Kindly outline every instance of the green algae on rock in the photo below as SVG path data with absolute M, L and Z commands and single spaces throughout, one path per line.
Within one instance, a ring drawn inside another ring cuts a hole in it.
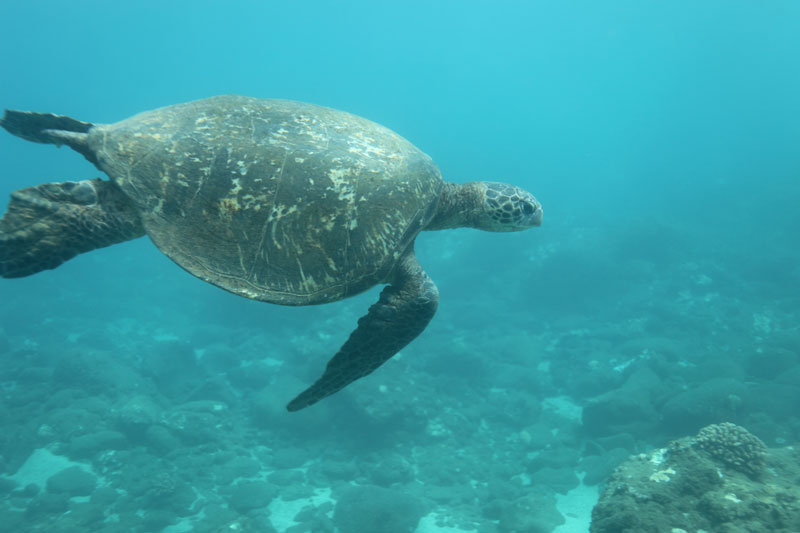
M 667 447 L 631 457 L 614 472 L 592 513 L 591 533 L 631 533 L 645 531 L 711 531 L 721 533 L 747 532 L 752 533 L 793 533 L 800 530 L 800 491 L 795 483 L 800 475 L 800 453 L 793 447 L 767 449 L 760 440 L 739 426 L 718 424 L 704 428 L 696 438 L 686 438 L 671 442 Z M 761 476 L 752 476 L 757 468 Z

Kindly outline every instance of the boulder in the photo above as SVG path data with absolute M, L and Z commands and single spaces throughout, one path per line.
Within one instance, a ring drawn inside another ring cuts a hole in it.
M 48 492 L 65 494 L 70 497 L 79 496 L 89 496 L 94 490 L 97 483 L 97 476 L 78 466 L 72 466 L 60 471 L 47 479 L 46 484 Z
M 376 486 L 362 485 L 363 486 L 347 486 L 340 494 L 336 505 L 333 520 L 340 533 L 355 533 L 370 532 L 393 533 L 413 533 L 424 513 L 424 506 L 419 499 L 407 493 L 388 489 Z

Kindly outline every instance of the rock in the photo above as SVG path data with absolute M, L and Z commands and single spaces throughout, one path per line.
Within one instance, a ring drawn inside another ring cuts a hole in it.
M 159 381 L 168 381 L 196 371 L 197 367 L 197 358 L 194 348 L 190 343 L 180 340 L 165 340 L 154 343 L 151 349 L 141 353 L 142 371 Z
M 263 481 L 241 481 L 235 486 L 230 500 L 231 507 L 237 511 L 244 514 L 252 510 L 268 506 L 273 499 L 278 495 L 278 489 L 271 484 Z
M 506 477 L 488 477 L 485 490 L 480 497 L 483 500 L 500 500 L 509 502 L 519 496 L 520 486 L 518 481 L 513 481 Z
M 296 412 L 292 417 L 286 417 L 286 400 L 297 394 L 297 390 L 302 390 L 309 385 L 292 377 L 281 374 L 281 379 L 248 394 L 243 401 L 243 405 L 247 406 L 254 425 L 271 432 L 276 431 L 287 432 L 292 438 L 313 440 L 316 435 L 315 428 L 331 423 L 331 406 L 321 401 L 318 409 L 308 409 Z M 342 425 L 339 421 L 335 425 Z
M 149 396 L 141 395 L 137 395 L 130 398 L 119 408 L 118 417 L 120 425 L 124 431 L 134 438 L 140 438 L 144 435 L 148 427 L 158 422 L 161 414 L 161 408 Z
M 668 447 L 630 457 L 612 475 L 592 512 L 591 533 L 618 533 L 622 531 L 706 531 L 764 533 L 796 531 L 800 520 L 800 509 L 796 504 L 800 497 L 796 482 L 800 475 L 800 453 L 792 448 L 766 450 L 766 462 L 771 467 L 761 473 L 759 479 L 753 479 L 725 456 L 709 452 L 709 436 L 716 443 L 724 446 L 741 441 L 741 435 L 730 441 L 730 435 L 711 433 L 707 430 L 695 439 L 686 438 L 670 443 Z
M 773 379 L 779 376 L 800 362 L 800 356 L 796 353 L 782 347 L 767 347 L 763 351 L 752 353 L 747 359 L 745 364 L 748 374 L 759 378 L 768 379 Z
M 69 507 L 69 496 L 65 493 L 57 493 L 43 492 L 30 502 L 25 509 L 25 513 L 29 520 L 36 520 L 50 516 L 59 515 L 66 512 Z
M 354 462 L 350 461 L 332 459 L 323 461 L 319 466 L 320 471 L 327 480 L 334 481 L 345 481 L 353 479 L 358 473 L 358 469 Z
M 18 488 L 18 483 L 12 479 L 3 477 L 0 477 L 0 495 L 5 496 L 13 491 Z
M 579 485 L 580 481 L 572 468 L 561 468 L 557 469 L 546 467 L 536 471 L 530 475 L 531 481 L 534 486 L 541 487 L 546 487 L 558 493 L 565 494 Z
M 242 521 L 234 510 L 216 503 L 207 503 L 203 508 L 204 519 L 195 526 L 195 531 L 220 533 L 224 532 L 231 533 L 238 531 L 250 533 L 242 527 Z M 272 530 L 266 529 L 263 533 L 273 533 Z M 254 533 L 261 533 L 261 531 L 253 532 Z
M 112 357 L 105 351 L 94 352 L 89 351 L 85 352 L 65 352 L 54 367 L 53 378 L 61 387 L 73 387 L 89 393 L 106 394 L 111 390 L 121 391 L 130 390 L 140 385 L 139 373 L 134 371 L 117 358 Z
M 213 400 L 200 399 L 202 400 L 194 400 L 185 402 L 176 407 L 175 411 L 178 412 L 204 413 L 215 414 L 221 414 L 228 411 L 228 406 L 225 402 Z
M 308 499 L 314 496 L 314 491 L 311 486 L 303 484 L 295 484 L 280 488 L 280 498 L 285 501 L 290 501 L 302 499 Z
M 219 376 L 204 379 L 200 387 L 195 389 L 186 399 L 190 401 L 208 401 L 219 402 L 231 406 L 235 406 L 238 402 L 237 392 L 228 384 L 227 380 Z
M 493 521 L 499 521 L 505 509 L 509 504 L 506 500 L 500 499 L 493 499 L 484 505 L 481 509 L 482 516 Z
M 264 387 L 272 381 L 276 373 L 276 367 L 256 360 L 253 364 L 246 366 L 239 366 L 229 371 L 228 376 L 232 384 L 238 388 L 243 389 L 253 389 L 258 390 Z
M 106 508 L 109 507 L 117 501 L 120 495 L 116 490 L 110 487 L 98 487 L 93 493 L 91 497 L 90 502 L 95 505 Z
M 553 468 L 573 468 L 578 462 L 580 457 L 580 453 L 577 449 L 564 446 L 556 446 L 544 449 L 539 454 L 527 461 L 527 466 L 532 472 L 546 467 Z
M 8 531 L 24 531 L 27 526 L 25 513 L 14 511 L 4 507 L 0 508 L 0 524 Z
M 800 383 L 800 365 L 795 365 L 780 375 L 775 378 L 775 382 L 790 386 L 797 387 Z
M 197 511 L 193 511 L 193 504 L 197 498 L 197 494 L 189 484 L 185 483 L 178 483 L 175 490 L 171 495 L 169 503 L 170 509 L 179 516 L 184 517 L 194 514 Z
M 171 431 L 163 426 L 159 425 L 152 425 L 147 428 L 144 435 L 145 442 L 156 451 L 162 454 L 171 452 L 180 448 L 181 444 L 179 439 L 173 435 Z
M 144 512 L 141 523 L 144 531 L 160 531 L 166 527 L 175 523 L 178 521 L 178 516 L 166 509 L 151 509 Z
M 245 456 L 237 456 L 224 463 L 223 468 L 228 471 L 228 475 L 235 479 L 240 477 L 245 478 L 249 478 L 257 476 L 260 472 L 262 468 L 261 464 L 253 458 Z
M 125 448 L 128 444 L 125 435 L 119 432 L 110 430 L 105 430 L 78 436 L 73 438 L 70 443 L 70 454 L 72 457 L 83 458 L 89 457 L 97 453 L 109 450 L 117 450 Z
M 198 364 L 194 349 L 189 343 L 177 340 L 168 340 L 155 343 L 150 350 L 145 350 L 141 356 L 142 373 L 151 378 L 160 392 L 171 399 L 178 401 L 182 400 L 192 392 L 198 383 L 204 376 Z
M 622 448 L 628 450 L 631 454 L 636 448 L 636 440 L 629 434 L 625 433 L 621 433 L 598 438 L 585 442 L 585 455 L 590 455 L 593 453 L 600 455 L 605 454 L 607 450 L 611 450 L 617 448 Z
M 89 428 L 105 429 L 102 415 L 75 407 L 73 398 L 62 398 L 46 413 L 44 423 L 39 428 L 38 435 L 45 438 L 62 439 L 70 435 L 84 435 Z
M 641 437 L 647 434 L 658 422 L 658 414 L 655 408 L 651 403 L 649 393 L 643 390 L 632 390 L 624 388 L 620 388 L 601 395 L 588 403 L 584 408 L 582 414 L 582 420 L 585 431 L 591 437 L 602 437 L 622 433 L 628 433 Z
M 89 502 L 70 502 L 69 511 L 66 515 L 59 518 L 59 529 L 62 531 L 91 531 L 93 532 L 102 530 L 102 523 L 106 517 L 105 513 L 107 509 Z
M 23 487 L 16 490 L 11 494 L 15 497 L 24 498 L 30 499 L 35 497 L 41 492 L 41 488 L 35 483 L 30 483 Z
M 300 524 L 287 529 L 287 533 L 297 530 L 297 533 L 304 533 L 310 531 L 317 533 L 332 533 L 336 530 L 333 521 L 326 515 L 333 510 L 333 506 L 330 502 L 326 502 L 318 507 L 311 505 L 304 507 L 300 512 L 295 515 L 294 520 Z
M 520 437 L 528 449 L 535 451 L 544 450 L 557 442 L 556 438 L 553 434 L 551 425 L 539 422 L 525 427 L 520 433 Z
M 522 497 L 512 502 L 502 510 L 498 526 L 498 533 L 549 533 L 557 526 L 564 523 L 565 519 L 558 511 L 556 507 L 556 500 L 554 495 L 542 492 L 533 492 L 530 494 Z
M 233 370 L 241 368 L 241 351 L 232 347 L 226 343 L 215 342 L 196 352 L 198 355 L 198 363 L 209 375 L 219 375 L 229 373 Z M 219 334 L 219 338 L 229 337 L 230 333 L 226 331 Z M 269 382 L 262 382 L 262 386 Z
M 800 405 L 800 372 L 793 376 L 799 380 L 793 383 L 785 382 L 786 384 L 769 381 L 748 384 L 748 395 L 749 399 L 748 410 L 754 414 L 739 421 L 742 422 L 746 420 L 747 424 L 755 429 L 758 420 L 764 420 L 768 417 L 774 420 L 771 430 L 765 432 L 765 436 L 770 435 L 787 437 L 787 421 L 795 419 L 797 411 L 796 406 Z M 760 426 L 759 431 L 768 428 Z
M 463 504 L 467 506 L 472 505 L 475 500 L 475 494 L 471 486 L 466 485 L 455 485 L 445 486 L 434 484 L 427 484 L 422 487 L 422 493 L 426 499 L 430 500 L 438 504 L 453 508 Z
M 184 406 L 171 410 L 167 416 L 162 420 L 162 424 L 167 428 L 178 438 L 185 443 L 193 445 L 209 444 L 224 438 L 226 433 L 220 430 L 220 426 L 226 422 L 223 418 L 226 413 L 227 407 L 223 404 L 216 402 L 201 402 L 200 405 L 209 406 L 218 406 L 218 410 L 209 412 L 198 410 L 189 410 L 183 409 Z
M 745 414 L 749 396 L 746 386 L 738 380 L 717 377 L 688 390 L 678 393 L 667 401 L 662 408 L 663 424 L 670 434 L 675 436 L 694 433 L 703 427 L 716 422 L 728 420 L 735 421 L 741 418 Z
M 409 494 L 376 486 L 346 486 L 338 496 L 334 514 L 333 521 L 340 533 L 355 533 L 370 532 L 393 533 L 412 533 L 416 528 L 420 519 L 424 514 L 424 507 L 420 500 Z
M 79 496 L 89 496 L 94 490 L 97 483 L 97 479 L 95 475 L 78 466 L 72 466 L 60 471 L 47 479 L 46 485 L 49 492 L 66 494 L 70 497 Z
M 630 456 L 630 452 L 626 449 L 622 448 L 614 448 L 603 454 L 586 457 L 581 462 L 579 468 L 586 472 L 582 482 L 587 485 L 595 485 L 603 482 L 609 477 L 617 466 L 618 466 Z
M 273 459 L 273 465 L 277 468 L 282 469 L 295 468 L 300 467 L 309 459 L 309 453 L 306 449 L 298 447 L 286 447 L 276 450 Z
M 296 485 L 302 485 L 305 481 L 305 477 L 302 471 L 296 470 L 278 470 L 268 476 L 268 481 L 276 486 L 285 487 Z
M 414 480 L 414 473 L 411 465 L 403 456 L 396 454 L 390 454 L 377 463 L 371 470 L 369 474 L 371 481 L 377 485 L 385 487 L 389 487 L 394 484 L 401 484 Z
M 40 385 L 49 382 L 52 377 L 54 370 L 50 367 L 36 367 L 32 366 L 21 369 L 16 376 L 16 381 L 21 384 L 28 385 Z

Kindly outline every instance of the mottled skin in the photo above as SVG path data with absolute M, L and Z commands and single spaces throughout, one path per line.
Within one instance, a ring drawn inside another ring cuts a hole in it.
M 107 174 L 112 181 L 95 180 L 41 185 L 13 193 L 8 211 L 0 221 L 0 276 L 18 277 L 55 267 L 77 254 L 147 234 L 164 253 L 195 276 L 244 297 L 285 305 L 308 305 L 336 301 L 361 292 L 377 284 L 390 284 L 329 364 L 321 379 L 289 404 L 290 411 L 309 406 L 377 368 L 418 335 L 434 315 L 438 301 L 438 290 L 414 257 L 413 242 L 419 231 L 469 226 L 490 231 L 516 231 L 541 224 L 541 207 L 529 193 L 510 185 L 478 181 L 462 185 L 445 183 L 431 159 L 403 138 L 381 126 L 348 113 L 292 101 L 220 96 L 143 113 L 114 124 L 96 125 L 56 115 L 7 111 L 0 125 L 15 135 L 37 142 L 70 145 Z

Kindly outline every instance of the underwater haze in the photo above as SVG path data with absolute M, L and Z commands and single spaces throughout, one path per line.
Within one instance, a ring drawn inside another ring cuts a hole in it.
M 542 227 L 507 234 L 458 229 L 421 233 L 416 240 L 416 257 L 439 288 L 439 311 L 422 334 L 376 371 L 308 409 L 289 414 L 285 403 L 316 380 L 382 289 L 323 306 L 285 307 L 240 298 L 191 276 L 158 250 L 147 237 L 96 250 L 32 276 L 0 280 L 0 527 L 22 532 L 546 533 L 649 531 L 800 531 L 796 484 L 786 465 L 800 462 L 800 245 L 800 2 L 727 0 L 403 1 L 6 1 L 0 2 L 0 107 L 15 110 L 49 112 L 93 123 L 114 123 L 143 111 L 222 94 L 297 100 L 346 111 L 391 128 L 434 159 L 448 182 L 506 181 L 532 192 L 544 207 Z M 71 149 L 31 143 L 0 130 L 0 212 L 5 212 L 12 191 L 44 183 L 108 177 Z M 632 456 L 656 469 L 637 490 L 673 490 L 668 496 L 593 508 L 623 493 L 613 471 Z M 751 455 L 740 456 L 737 438 L 753 444 Z M 783 480 L 788 486 L 778 497 L 764 495 Z M 709 479 L 703 490 L 683 479 Z

